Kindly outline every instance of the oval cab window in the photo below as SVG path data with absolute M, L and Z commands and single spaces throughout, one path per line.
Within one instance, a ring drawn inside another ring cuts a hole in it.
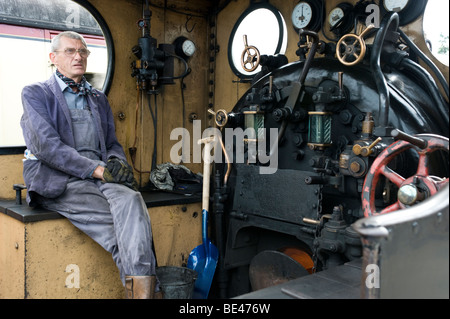
M 254 48 L 258 49 L 260 55 L 267 55 L 284 54 L 287 46 L 287 31 L 285 22 L 280 12 L 275 8 L 269 5 L 266 4 L 262 5 L 253 5 L 242 14 L 235 25 L 231 34 L 228 49 L 228 55 L 230 66 L 234 73 L 241 79 L 250 79 L 261 70 L 260 66 L 251 72 L 251 63 L 246 65 L 246 69 L 242 66 L 243 54 L 244 50 L 248 49 L 251 56 L 256 54 Z M 248 43 L 245 43 L 244 37 L 245 35 Z M 248 57 L 246 53 L 244 59 Z

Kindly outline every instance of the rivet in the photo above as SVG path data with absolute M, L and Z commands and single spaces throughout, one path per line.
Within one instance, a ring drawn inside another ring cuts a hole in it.
M 119 112 L 118 114 L 118 118 L 120 121 L 124 121 L 126 118 L 126 116 L 124 112 Z

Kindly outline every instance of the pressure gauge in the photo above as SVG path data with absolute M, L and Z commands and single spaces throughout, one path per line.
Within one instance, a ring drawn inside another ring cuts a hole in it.
M 186 60 L 193 56 L 196 51 L 196 47 L 195 43 L 191 40 L 187 38 L 182 36 L 183 37 L 178 37 L 173 43 L 175 47 L 175 53 L 182 58 Z
M 320 29 L 321 23 L 323 19 L 323 4 L 322 0 L 305 0 L 301 1 L 295 6 L 291 16 L 293 25 L 295 30 L 306 29 L 312 31 L 317 31 Z
M 389 12 L 397 12 L 399 16 L 400 20 L 399 25 L 402 26 L 406 25 L 414 21 L 421 15 L 422 15 L 426 7 L 428 0 L 414 0 L 416 1 L 408 0 L 382 0 L 382 5 L 380 5 L 381 12 L 382 16 Z
M 390 12 L 395 11 L 395 12 L 399 12 L 406 8 L 406 7 L 410 1 L 408 0 L 383 0 L 383 5 L 386 10 Z
M 307 27 L 310 23 L 312 19 L 312 9 L 310 5 L 306 2 L 300 2 L 300 3 L 296 5 L 292 13 L 292 22 L 295 28 L 298 29 L 303 29 Z
M 196 48 L 195 44 L 192 40 L 186 39 L 182 44 L 182 50 L 185 55 L 189 57 L 193 56 L 196 50 Z
M 335 27 L 345 16 L 345 14 L 342 8 L 338 7 L 336 7 L 329 13 L 328 20 L 331 27 Z
M 355 14 L 353 5 L 349 3 L 344 2 L 339 4 L 329 12 L 328 17 L 328 22 L 330 26 L 330 30 L 334 33 L 339 37 L 340 37 L 347 33 L 351 30 L 354 23 L 354 18 Z

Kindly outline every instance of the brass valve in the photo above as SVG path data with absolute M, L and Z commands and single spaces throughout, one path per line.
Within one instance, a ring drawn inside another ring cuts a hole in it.
M 343 64 L 347 66 L 351 66 L 355 65 L 359 63 L 363 60 L 366 53 L 366 44 L 363 38 L 368 34 L 374 29 L 374 25 L 369 25 L 359 36 L 355 34 L 348 34 L 343 36 L 338 42 L 336 48 L 336 54 L 339 61 Z
M 214 110 L 209 109 L 208 112 L 213 115 L 214 115 L 215 119 L 215 122 L 217 126 L 222 128 L 222 127 L 226 126 L 226 125 L 228 121 L 228 114 L 226 110 L 221 109 L 216 112 L 212 111 Z
M 241 55 L 241 65 L 244 70 L 248 72 L 252 72 L 255 71 L 260 64 L 261 59 L 261 55 L 259 50 L 254 46 L 249 46 L 248 43 L 247 39 L 247 35 L 243 36 L 244 41 L 244 45 L 245 47 Z
M 325 214 L 319 219 L 321 220 L 316 220 L 304 217 L 302 220 L 304 223 L 312 225 L 320 225 L 322 224 L 324 219 L 331 219 L 332 217 L 332 215 L 330 214 Z
M 368 146 L 362 146 L 358 144 L 356 144 L 354 145 L 352 150 L 354 154 L 358 156 L 360 155 L 364 157 L 368 157 L 369 156 L 373 153 L 373 149 L 376 145 L 382 141 L 382 138 L 380 137 L 373 142 L 373 143 Z

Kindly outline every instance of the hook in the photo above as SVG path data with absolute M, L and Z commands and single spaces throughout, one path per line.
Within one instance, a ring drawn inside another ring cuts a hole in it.
M 194 29 L 196 25 L 196 24 L 195 22 L 191 29 L 188 28 L 188 25 L 189 21 L 194 17 L 191 15 L 187 15 L 187 19 L 185 23 L 185 28 L 188 33 L 191 33 Z

